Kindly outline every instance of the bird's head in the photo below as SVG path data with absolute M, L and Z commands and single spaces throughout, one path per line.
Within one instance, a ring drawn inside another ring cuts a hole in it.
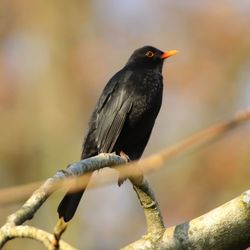
M 155 68 L 161 70 L 164 60 L 169 57 L 179 52 L 176 50 L 172 50 L 166 51 L 164 52 L 154 47 L 150 46 L 145 46 L 136 50 L 135 50 L 129 59 L 126 65 L 128 66 L 132 65 L 135 67 L 151 68 L 153 69 Z

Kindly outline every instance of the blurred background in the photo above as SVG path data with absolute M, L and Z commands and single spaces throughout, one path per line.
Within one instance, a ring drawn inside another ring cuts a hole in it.
M 86 132 L 88 119 L 105 84 L 113 74 L 123 67 L 133 50 L 144 45 L 153 45 L 163 50 L 176 49 L 181 51 L 178 55 L 167 60 L 163 70 L 165 86 L 163 105 L 144 156 L 154 153 L 216 122 L 228 119 L 236 112 L 250 105 L 250 2 L 246 0 L 223 0 L 219 1 L 129 0 L 124 1 L 110 0 L 78 0 L 32 1 L 2 0 L 0 4 L 0 148 L 0 188 L 23 184 L 44 179 L 80 158 L 82 138 Z M 168 226 L 194 218 L 231 199 L 249 188 L 250 168 L 250 124 L 248 123 L 229 133 L 221 139 L 171 160 L 167 162 L 165 167 L 148 176 L 150 182 L 160 203 L 166 225 Z M 117 249 L 137 239 L 146 232 L 144 215 L 130 184 L 127 182 L 119 189 L 116 184 L 89 190 L 84 197 L 74 219 L 70 224 L 63 238 L 79 249 Z M 43 206 L 29 223 L 51 232 L 57 219 L 56 207 L 64 192 L 57 192 Z M 21 239 L 9 242 L 4 249 L 45 249 L 35 241 Z M 0 207 L 0 223 L 4 223 L 7 215 L 16 210 L 22 203 Z M 115 170 L 103 170 L 95 175 L 95 179 L 100 179 L 106 171 L 112 171 L 117 178 Z

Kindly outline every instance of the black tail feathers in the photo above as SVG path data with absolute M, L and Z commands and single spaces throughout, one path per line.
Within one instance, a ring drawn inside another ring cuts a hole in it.
M 88 179 L 84 188 L 78 191 L 75 191 L 75 193 L 72 189 L 74 188 L 70 188 L 60 203 L 57 209 L 58 215 L 59 213 L 59 218 L 63 218 L 65 222 L 66 222 L 70 221 L 73 217 L 76 211 L 83 194 L 87 186 L 89 181 L 90 181 L 91 175 L 90 175 Z
M 65 222 L 67 222 L 72 219 L 76 211 L 82 196 L 85 190 L 86 189 L 84 189 L 74 193 L 73 193 L 69 190 L 60 203 L 57 209 L 58 215 L 59 213 L 59 218 L 63 218 Z

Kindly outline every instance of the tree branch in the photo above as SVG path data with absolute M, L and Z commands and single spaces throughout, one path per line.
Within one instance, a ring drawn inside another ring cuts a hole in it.
M 168 228 L 164 231 L 162 235 L 159 234 L 158 240 L 156 240 L 149 235 L 144 236 L 139 240 L 123 248 L 122 250 L 151 250 L 153 249 L 164 250 L 203 249 L 224 250 L 232 249 L 237 250 L 242 250 L 250 246 L 250 189 L 238 197 L 200 217 L 179 225 Z
M 128 177 L 134 174 L 135 167 L 139 168 L 144 173 L 149 173 L 163 166 L 166 161 L 196 146 L 205 144 L 220 137 L 245 122 L 250 120 L 250 108 L 248 108 L 239 112 L 231 119 L 225 122 L 221 122 L 207 128 L 189 137 L 150 156 L 140 160 L 127 164 L 123 159 L 118 156 L 112 156 L 110 160 L 102 158 L 104 162 L 99 162 L 99 161 L 92 163 L 93 156 L 88 163 L 87 161 L 75 163 L 69 166 L 75 165 L 73 168 L 65 170 L 66 175 L 77 176 L 86 172 L 82 169 L 81 165 L 87 168 L 87 172 L 98 170 L 104 167 L 110 166 L 114 167 L 114 165 L 122 165 L 117 168 L 123 177 Z M 37 182 L 12 188 L 8 188 L 0 190 L 0 204 L 6 204 L 29 197 L 32 191 L 42 185 L 42 182 Z M 52 180 L 53 184 L 50 188 L 54 190 L 62 187 L 66 187 L 73 184 L 77 185 L 78 182 L 73 178 L 69 180 L 65 180 L 63 171 L 59 171 L 57 177 L 52 177 L 53 179 L 57 179 L 57 183 Z M 84 177 L 80 177 L 81 187 L 84 187 Z M 111 180 L 107 180 L 106 183 L 110 181 Z
M 143 183 L 138 183 L 132 180 L 131 181 L 133 185 L 133 189 L 134 189 L 137 195 L 144 212 L 146 218 L 148 235 L 149 234 L 151 234 L 151 237 L 158 237 L 159 233 L 161 234 L 162 233 L 164 229 L 164 225 L 162 216 L 159 205 L 154 195 L 152 190 L 149 185 L 147 181 L 145 179 L 141 182 Z
M 196 134 L 187 139 L 152 156 L 138 162 L 127 164 L 126 166 L 118 167 L 119 171 L 123 173 L 123 176 L 129 177 L 137 194 L 143 208 L 147 220 L 148 234 L 138 241 L 124 248 L 127 249 L 182 249 L 191 246 L 191 250 L 196 244 L 200 247 L 206 246 L 206 249 L 229 249 L 225 247 L 236 245 L 242 247 L 249 245 L 249 234 L 241 232 L 245 230 L 250 233 L 249 222 L 249 192 L 247 192 L 240 198 L 238 198 L 218 208 L 203 216 L 186 223 L 165 230 L 159 207 L 152 191 L 146 181 L 139 183 L 134 181 L 137 174 L 135 169 L 145 172 L 149 172 L 158 168 L 168 159 L 192 147 L 216 138 L 245 121 L 250 119 L 250 109 L 240 113 L 227 122 L 220 123 Z M 19 232 L 19 225 L 32 218 L 36 212 L 51 194 L 59 188 L 67 186 L 73 186 L 77 190 L 82 187 L 86 186 L 88 177 L 84 176 L 77 178 L 67 178 L 74 176 L 80 176 L 105 167 L 113 167 L 127 162 L 124 159 L 114 154 L 100 154 L 100 155 L 72 164 L 64 171 L 58 171 L 54 176 L 50 178 L 38 189 L 31 196 L 20 209 L 8 217 L 5 225 L 0 230 L 0 248 L 13 237 L 26 237 L 25 233 L 16 234 L 13 232 Z M 238 236 L 237 240 L 233 235 Z M 228 240 L 223 241 L 223 237 Z
M 56 190 L 61 187 L 67 185 L 72 185 L 76 187 L 76 190 L 80 186 L 84 185 L 84 177 L 86 181 L 86 176 L 83 176 L 82 178 L 70 180 L 66 180 L 65 183 L 60 181 L 74 175 L 83 175 L 90 172 L 109 166 L 109 167 L 114 166 L 125 163 L 124 159 L 114 154 L 100 154 L 100 155 L 90 158 L 81 161 L 70 165 L 67 169 L 62 171 L 58 171 L 55 175 L 47 180 L 40 188 L 35 191 L 32 195 L 24 204 L 21 208 L 7 218 L 5 225 L 0 228 L 0 248 L 9 240 L 14 237 L 10 232 L 21 232 L 14 229 L 18 228 L 16 226 L 23 224 L 27 220 L 31 219 L 37 211 L 51 194 Z M 22 234 L 24 238 L 26 234 Z
M 54 236 L 42 230 L 29 226 L 14 226 L 16 227 L 8 226 L 4 226 L 6 227 L 2 228 L 0 233 L 1 243 L 0 248 L 2 248 L 5 243 L 9 240 L 16 238 L 26 238 L 35 239 L 40 242 L 48 249 L 53 249 L 53 246 Z M 64 241 L 60 241 L 60 249 L 63 250 L 76 250 L 76 249 L 72 247 Z

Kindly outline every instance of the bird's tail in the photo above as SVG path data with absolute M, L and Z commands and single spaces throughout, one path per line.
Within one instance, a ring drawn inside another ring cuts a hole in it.
M 67 222 L 72 219 L 76 211 L 82 196 L 90 180 L 91 176 L 92 175 L 90 175 L 87 181 L 86 187 L 76 192 L 72 191 L 73 188 L 70 188 L 60 203 L 57 209 L 58 215 L 59 213 L 59 218 L 63 218 L 65 222 Z

